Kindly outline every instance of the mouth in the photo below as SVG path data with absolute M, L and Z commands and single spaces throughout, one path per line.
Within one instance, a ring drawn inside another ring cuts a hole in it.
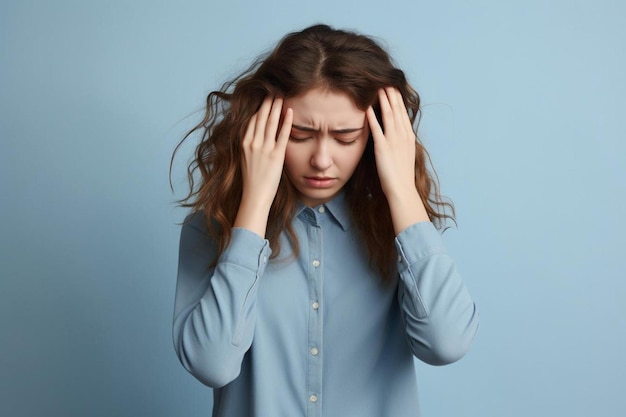
M 336 181 L 336 178 L 328 177 L 322 177 L 314 176 L 312 177 L 304 177 L 305 180 L 308 185 L 315 188 L 328 188 L 332 186 Z

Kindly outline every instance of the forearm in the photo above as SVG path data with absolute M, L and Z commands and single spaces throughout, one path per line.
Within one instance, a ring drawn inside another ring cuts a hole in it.
M 478 315 L 474 304 L 453 260 L 446 252 L 438 232 L 431 224 L 422 223 L 411 226 L 395 239 L 400 257 L 398 268 L 400 276 L 399 299 L 409 342 L 415 356 L 427 363 L 435 365 L 444 365 L 458 360 L 468 351 L 478 328 Z
M 234 229 L 231 243 L 223 253 L 214 269 L 209 268 L 212 250 L 206 243 L 206 237 L 197 233 L 194 229 L 184 228 L 181 238 L 181 249 L 177 287 L 173 333 L 175 349 L 183 366 L 203 383 L 212 387 L 224 386 L 238 376 L 244 355 L 251 346 L 256 319 L 256 290 L 269 256 L 269 248 L 266 241 L 243 229 Z

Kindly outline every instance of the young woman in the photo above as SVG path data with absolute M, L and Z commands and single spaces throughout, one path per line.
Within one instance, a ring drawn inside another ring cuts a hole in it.
M 247 72 L 208 96 L 205 119 L 189 133 L 203 133 L 190 169 L 191 192 L 182 203 L 193 210 L 182 229 L 173 332 L 175 348 L 182 365 L 198 379 L 214 389 L 214 416 L 276 417 L 319 416 L 399 417 L 419 415 L 413 356 L 434 366 L 451 363 L 465 355 L 478 328 L 478 317 L 473 302 L 437 231 L 452 216 L 444 209 L 452 207 L 440 198 L 434 176 L 427 168 L 428 155 L 416 137 L 420 98 L 378 43 L 365 36 L 318 25 L 287 35 L 269 55 L 258 60 Z

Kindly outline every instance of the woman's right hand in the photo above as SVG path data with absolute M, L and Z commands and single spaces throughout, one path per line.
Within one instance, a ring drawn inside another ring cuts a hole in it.
M 243 154 L 241 164 L 243 183 L 243 189 L 242 198 L 234 226 L 246 228 L 264 237 L 270 208 L 276 194 L 281 177 L 283 168 L 286 148 L 289 138 L 293 117 L 293 112 L 290 108 L 286 110 L 281 127 L 280 122 L 283 103 L 283 98 L 267 97 L 256 114 L 250 119 L 242 144 Z

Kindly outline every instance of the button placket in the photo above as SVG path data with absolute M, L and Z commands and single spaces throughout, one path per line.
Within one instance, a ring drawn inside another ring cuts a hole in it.
M 315 211 L 322 213 L 321 206 L 315 210 L 309 209 L 316 221 L 308 226 L 308 252 L 309 266 L 308 270 L 309 302 L 308 339 L 306 347 L 307 365 L 308 370 L 307 375 L 307 417 L 321 417 L 322 399 L 320 395 L 322 391 L 322 365 L 323 361 L 322 346 L 323 325 L 320 298 L 322 294 L 323 282 L 323 272 L 322 229 Z

